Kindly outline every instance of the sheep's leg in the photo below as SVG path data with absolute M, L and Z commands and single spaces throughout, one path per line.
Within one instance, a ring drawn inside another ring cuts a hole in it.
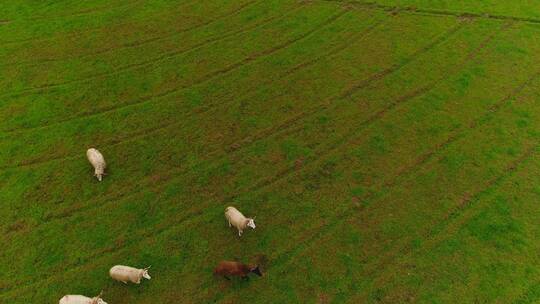
M 238 234 L 240 238 L 242 234 L 242 230 L 238 230 Z
M 228 221 L 229 227 L 232 227 L 232 225 L 230 221 L 231 220 Z

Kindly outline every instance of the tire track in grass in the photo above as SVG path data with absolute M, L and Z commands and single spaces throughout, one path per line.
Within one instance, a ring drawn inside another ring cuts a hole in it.
M 248 64 L 260 58 L 270 55 L 288 47 L 300 41 L 309 37 L 323 28 L 331 24 L 346 14 L 351 11 L 347 9 L 345 9 L 332 16 L 324 22 L 300 36 L 284 42 L 278 45 L 273 47 L 251 55 L 247 57 L 242 60 L 232 64 L 222 69 L 213 72 L 202 77 L 191 85 L 190 86 L 199 84 L 204 83 L 219 75 L 226 74 L 230 72 Z
M 0 41 L 0 45 L 2 46 L 22 43 L 35 42 L 41 42 L 46 41 L 53 40 L 56 38 L 54 37 L 50 37 L 34 36 L 36 37 L 32 37 L 16 40 L 4 41 Z M 72 37 L 80 35 L 82 33 L 89 33 L 100 30 L 104 29 L 104 27 L 97 27 L 99 28 L 93 27 L 95 28 L 87 28 L 83 30 L 76 31 L 69 33 L 67 37 Z M 21 20 L 24 21 L 33 21 L 29 19 L 14 19 L 12 20 L 8 20 L 7 24 L 11 23 L 15 23 Z M 134 2 L 140 2 L 142 1 L 138 0 Z M 124 23 L 125 26 L 129 23 Z M 2 25 L 1 22 L 0 25 Z M 136 3 L 131 3 L 134 4 Z
M 180 122 L 171 122 L 132 134 L 127 138 L 120 139 L 116 138 L 106 143 L 98 144 L 101 146 L 113 147 L 120 144 L 128 142 L 151 135 L 151 134 L 171 126 L 177 126 Z M 286 71 L 285 73 L 290 74 L 291 70 L 298 71 L 314 64 L 323 57 L 335 54 L 343 50 L 350 45 L 351 40 L 348 38 L 348 43 L 335 47 L 325 54 L 316 58 L 316 59 L 306 61 L 295 66 L 290 70 Z M 254 136 L 249 136 L 239 141 L 242 142 L 242 147 L 243 147 L 250 142 L 256 141 L 271 135 L 275 128 L 268 128 L 262 130 Z M 360 32 L 349 36 L 355 36 L 356 40 L 363 38 L 368 34 L 376 27 L 383 23 L 382 19 Z M 83 211 L 78 209 L 69 211 L 65 210 L 56 215 L 51 215 L 46 217 L 47 220 L 69 216 L 78 211 Z M 240 148 L 237 143 L 231 143 L 228 148 L 222 149 L 228 153 L 239 150 Z M 210 158 L 223 151 L 220 146 L 206 154 Z M 81 155 L 78 154 L 69 159 L 83 159 Z M 107 196 L 102 200 L 107 201 L 111 200 L 111 196 Z M 146 178 L 148 183 L 150 178 Z M 282 77 L 278 77 L 280 80 Z M 65 157 L 62 159 L 68 159 Z M 179 173 L 175 171 L 175 174 Z M 145 187 L 143 186 L 138 189 Z
M 382 183 L 382 188 L 391 188 L 397 185 L 400 178 L 408 175 L 416 171 L 427 163 L 428 160 L 478 127 L 491 116 L 497 112 L 506 104 L 513 99 L 519 96 L 522 92 L 533 80 L 537 79 L 540 74 L 535 73 L 525 81 L 498 102 L 490 106 L 484 114 L 470 122 L 468 126 L 459 131 L 452 134 L 442 143 L 437 145 L 431 150 L 417 158 L 412 165 L 404 169 L 400 169 L 389 181 Z M 309 238 L 300 242 L 310 244 L 317 240 L 333 232 L 338 223 L 337 218 L 343 218 L 341 222 L 351 220 L 355 215 L 355 207 L 346 207 L 327 225 L 320 225 L 320 229 L 315 229 L 319 232 L 308 237 Z M 517 167 L 530 158 L 537 148 L 537 144 L 526 149 L 525 153 L 508 165 L 501 175 L 490 180 L 485 188 L 491 188 L 517 168 Z M 383 254 L 380 262 L 372 267 L 373 269 L 368 272 L 368 276 L 372 277 L 378 269 L 391 263 L 393 259 L 401 255 L 412 248 L 410 241 L 405 247 L 398 249 L 399 245 L 396 245 L 385 254 Z M 444 220 L 446 221 L 457 216 L 460 210 L 467 206 L 477 196 L 487 191 L 483 189 L 472 195 L 466 193 L 456 208 L 444 216 Z M 292 249 L 292 255 L 297 256 L 304 248 Z M 364 201 L 372 199 L 375 194 L 369 194 L 360 199 Z M 429 231 L 426 235 L 434 235 L 433 230 L 441 230 L 440 226 Z M 285 261 L 293 259 L 283 254 L 280 258 Z
M 364 88 L 368 86 L 372 83 L 376 81 L 380 80 L 393 73 L 399 70 L 405 66 L 409 63 L 415 60 L 420 56 L 445 41 L 461 29 L 468 23 L 471 22 L 467 19 L 463 19 L 458 24 L 423 47 L 415 51 L 412 55 L 402 62 L 393 65 L 354 85 L 339 96 L 339 99 L 347 98 L 359 90 Z
M 79 83 L 89 82 L 96 79 L 104 78 L 120 74 L 127 71 L 136 70 L 145 67 L 155 67 L 156 63 L 171 59 L 192 51 L 194 51 L 208 44 L 222 40 L 231 36 L 251 30 L 252 28 L 241 29 L 225 34 L 220 34 L 219 36 L 207 39 L 202 42 L 183 50 L 177 50 L 163 54 L 155 58 L 141 62 L 129 64 L 116 68 L 114 71 L 101 73 L 86 77 L 61 82 L 46 84 L 0 95 L 0 97 L 17 97 L 30 95 L 34 93 L 61 87 L 72 84 Z M 235 15 L 239 13 L 244 9 L 257 2 L 258 1 L 252 1 L 229 14 L 211 22 L 209 24 Z M 291 12 L 278 17 L 282 17 L 289 14 Z M 208 24 L 199 26 L 202 27 L 207 26 Z M 264 23 L 260 25 L 259 26 L 264 25 Z
M 439 44 L 443 42 L 460 29 L 464 27 L 466 21 L 461 21 L 457 25 L 441 35 L 424 47 L 414 52 L 412 56 L 407 58 L 402 64 L 395 64 L 381 72 L 374 74 L 363 80 L 353 85 L 338 95 L 329 98 L 320 105 L 310 110 L 301 112 L 276 127 L 274 133 L 285 132 L 299 122 L 314 116 L 328 110 L 332 106 L 334 102 L 349 96 L 353 93 L 353 87 L 355 91 L 366 87 L 374 82 L 378 81 L 391 74 L 398 71 L 423 53 L 427 52 Z M 289 70 L 286 74 L 295 72 L 301 66 L 296 66 Z M 233 150 L 238 148 L 241 144 L 234 146 Z
M 103 107 L 97 111 L 87 112 L 61 120 L 58 120 L 52 123 L 33 127 L 10 129 L 5 130 L 0 133 L 3 137 L 29 132 L 34 130 L 43 129 L 62 124 L 71 121 L 99 115 L 126 107 L 138 105 L 150 101 L 150 100 L 164 97 L 194 85 L 193 83 L 184 87 L 180 87 L 141 97 L 130 103 L 126 103 L 107 107 Z M 244 33 L 262 26 L 282 18 L 287 15 L 276 15 L 252 26 L 251 27 L 229 32 L 229 33 L 212 38 L 198 44 L 192 48 L 183 51 L 180 53 L 186 53 L 200 48 L 207 44 L 223 40 L 238 34 Z M 292 14 L 303 7 L 298 6 L 288 12 Z
M 4 46 L 5 45 L 9 45 L 21 43 L 36 42 L 43 42 L 57 39 L 59 37 L 55 36 L 51 37 L 46 37 L 38 36 L 36 37 L 32 37 L 23 39 L 7 41 L 0 41 L 0 45 Z M 109 26 L 102 27 L 95 27 L 82 29 L 77 31 L 63 32 L 61 38 L 65 38 L 69 37 L 71 38 L 80 36 L 81 34 L 97 32 L 98 31 L 102 31 L 109 28 Z M 116 26 L 128 26 L 133 23 L 131 22 L 125 22 L 114 24 L 112 25 Z M 169 14 L 169 12 L 165 13 L 159 13 L 150 15 L 153 17 L 159 17 L 164 15 Z M 185 4 L 192 4 L 193 2 L 188 3 L 184 3 L 179 7 L 181 7 Z M 25 62 L 21 62 L 22 65 Z M 16 63 L 12 63 L 15 65 Z M 1 66 L 5 65 L 0 65 Z
M 75 12 L 70 13 L 66 14 L 56 15 L 48 15 L 36 16 L 28 18 L 13 19 L 14 22 L 26 21 L 53 20 L 62 18 L 66 18 L 77 17 L 95 14 L 101 13 L 122 8 L 128 7 L 135 6 L 141 3 L 141 0 L 136 0 L 134 1 L 130 1 L 121 5 L 108 5 L 99 7 L 89 8 Z
M 380 119 L 387 113 L 402 104 L 410 100 L 423 95 L 431 90 L 447 78 L 450 75 L 446 74 L 430 83 L 411 92 L 405 94 L 395 100 L 382 109 L 376 112 L 363 121 L 356 127 L 337 140 L 332 143 L 326 150 L 315 154 L 318 155 L 306 160 L 300 167 L 306 167 L 306 165 L 314 166 L 325 158 L 351 141 L 356 135 L 356 134 Z M 296 172 L 301 171 L 301 168 L 295 164 L 280 171 L 274 176 L 261 180 L 247 191 L 257 191 L 261 188 L 264 188 L 277 182 Z M 458 73 L 485 48 L 487 44 L 493 40 L 496 35 L 501 31 L 497 31 L 486 38 L 479 46 L 469 54 L 458 67 L 449 73 L 454 74 Z M 317 108 L 308 115 L 311 116 L 324 110 L 327 110 L 332 103 L 328 102 Z M 298 121 L 300 116 L 296 121 Z
M 487 193 L 501 184 L 501 182 L 515 174 L 522 165 L 534 155 L 538 148 L 538 143 L 526 147 L 524 152 L 519 157 L 508 164 L 500 175 L 490 179 L 481 189 L 471 194 L 465 193 L 457 205 L 446 213 L 439 223 L 432 227 L 428 227 L 423 232 L 421 236 L 423 241 L 421 247 L 415 249 L 411 240 L 404 241 L 405 244 L 399 248 L 395 246 L 379 259 L 378 265 L 372 267 L 367 276 L 371 278 L 369 286 L 361 293 L 356 297 L 363 299 L 367 297 L 373 286 L 379 280 L 389 273 L 385 271 L 375 277 L 376 272 L 384 265 L 384 269 L 394 269 L 388 266 L 398 263 L 397 258 L 405 256 L 409 256 L 423 249 L 427 249 L 431 248 L 441 241 L 448 237 L 448 235 L 443 235 L 442 232 L 451 232 L 461 226 L 467 218 L 460 218 L 466 210 L 473 207 L 474 203 Z
M 241 147 L 246 147 L 249 143 L 254 142 L 272 135 L 277 130 L 274 128 L 266 128 L 254 135 L 249 135 L 235 143 L 232 143 L 225 148 L 218 147 L 207 153 L 207 158 L 211 158 L 221 152 L 232 153 L 239 151 Z M 290 70 L 284 72 L 289 74 L 291 70 L 298 71 L 316 63 L 324 57 L 334 55 L 350 46 L 351 40 L 355 41 L 361 39 L 371 32 L 376 27 L 383 23 L 383 20 L 380 20 L 364 30 L 353 35 L 355 39 L 347 39 L 348 43 L 335 47 L 325 54 L 320 56 L 315 59 L 306 61 L 295 66 Z M 183 121 L 176 121 L 171 123 L 167 123 L 132 134 L 126 138 L 121 139 L 117 138 L 113 139 L 109 142 L 98 144 L 98 146 L 107 146 L 108 148 L 149 136 L 150 135 L 163 129 L 173 126 L 177 126 Z M 71 205 L 70 208 L 61 211 L 57 213 L 46 216 L 45 221 L 55 220 L 54 219 L 67 217 L 86 210 L 89 208 L 79 208 L 73 209 Z M 124 193 L 113 193 L 113 196 L 107 195 L 100 200 L 100 202 L 92 205 L 93 206 L 101 205 L 114 200 L 121 198 Z M 149 176 L 144 184 L 136 188 L 141 189 L 147 186 L 151 182 Z M 79 155 L 74 155 L 73 159 L 81 159 L 85 158 Z M 183 170 L 173 170 L 172 176 L 179 173 Z M 271 78 L 270 83 L 283 77 Z M 207 112 L 206 108 L 203 112 Z M 242 143 L 239 147 L 238 143 Z M 83 202 L 88 204 L 88 201 Z M 132 191 L 128 189 L 125 191 Z
M 384 24 L 386 20 L 378 20 L 369 26 L 365 29 L 357 33 L 352 34 L 345 38 L 345 43 L 341 45 L 337 46 L 333 49 L 326 53 L 316 57 L 310 60 L 300 63 L 285 71 L 280 77 L 281 78 L 287 77 L 294 74 L 300 70 L 304 69 L 317 63 L 325 59 L 331 58 L 345 50 L 355 43 L 356 43 L 371 33 L 377 28 L 383 24 Z
M 256 138 L 263 138 L 268 135 L 270 134 L 270 135 L 276 130 L 273 128 L 270 129 L 265 131 L 264 129 L 259 136 L 256 136 Z M 238 149 L 239 147 L 235 145 L 232 145 L 229 149 L 225 149 L 227 150 L 230 152 L 231 152 Z M 254 140 L 252 139 L 248 140 L 243 140 L 244 143 L 251 142 Z M 78 157 L 80 157 L 79 155 Z
M 302 35 L 279 45 L 271 48 L 251 55 L 245 59 L 242 60 L 225 68 L 206 75 L 197 80 L 183 89 L 206 82 L 214 78 L 237 69 L 242 66 L 246 65 L 262 57 L 270 55 L 287 47 L 299 41 L 308 37 L 325 26 L 333 22 L 345 14 L 348 10 L 343 10 L 315 28 Z M 127 107 L 149 102 L 155 98 L 160 98 L 169 95 L 178 91 L 183 88 L 175 88 L 161 93 L 150 98 L 139 99 L 136 103 L 126 104 L 108 109 L 100 113 L 101 114 Z M 67 158 L 64 156 L 60 156 L 56 158 L 37 159 L 26 161 L 14 166 L 0 166 L 0 170 L 5 170 L 20 167 L 25 167 L 44 163 L 53 160 Z
M 159 230 L 158 231 L 157 233 L 159 233 L 163 231 L 166 231 L 167 229 L 167 227 L 171 227 L 175 224 L 171 225 L 166 225 Z M 200 211 L 195 211 L 194 213 L 187 216 L 187 218 L 190 218 L 198 213 L 202 212 Z M 205 208 L 201 209 L 202 210 Z
M 387 5 L 374 2 L 365 1 L 343 0 L 318 0 L 318 1 L 344 4 L 349 5 L 386 11 L 399 12 L 407 12 L 415 14 L 427 14 L 437 16 L 447 17 L 451 16 L 458 17 L 465 17 L 479 19 L 483 19 L 500 21 L 523 22 L 527 23 L 540 24 L 540 19 L 496 14 L 461 11 L 455 11 L 439 9 L 420 8 L 413 6 L 409 6 Z
M 136 41 L 129 42 L 116 46 L 109 47 L 90 53 L 77 55 L 77 56 L 57 58 L 48 58 L 37 61 L 29 61 L 11 62 L 3 64 L 0 64 L 0 67 L 21 66 L 33 67 L 41 65 L 45 63 L 76 59 L 81 59 L 95 56 L 126 49 L 139 47 L 151 43 L 164 40 L 172 37 L 204 27 L 221 20 L 236 15 L 238 10 L 242 8 L 241 6 L 240 8 L 236 9 L 231 12 L 218 16 L 213 19 L 198 23 L 186 28 L 170 32 L 166 34 Z M 125 23 L 117 24 L 114 26 L 128 26 L 132 24 L 132 22 L 127 22 Z M 104 29 L 102 28 L 94 28 L 88 31 L 84 31 L 83 33 L 92 32 Z M 242 6 L 250 6 L 251 3 L 260 3 L 260 1 L 256 1 L 252 2 L 249 2 Z M 79 36 L 82 32 L 74 32 L 71 36 Z M 176 9 L 182 8 L 184 4 L 175 8 Z M 190 2 L 185 4 L 186 6 L 193 4 Z M 50 38 L 46 40 L 52 40 L 55 38 Z M 166 14 L 157 14 L 161 16 Z
M 333 231 L 337 224 L 346 220 L 354 215 L 355 207 L 348 207 L 338 212 L 333 218 L 333 220 L 323 223 L 317 228 L 313 229 L 315 232 L 304 236 L 298 243 L 312 244 L 317 239 L 319 239 Z M 458 73 L 486 47 L 489 42 L 493 40 L 496 35 L 500 33 L 500 31 L 496 31 L 485 39 L 479 46 L 469 54 L 453 73 Z M 280 264 L 297 256 L 304 248 L 299 248 L 296 246 L 292 246 L 291 249 L 284 252 L 276 258 L 275 257 L 276 264 Z M 279 173 L 279 177 L 270 179 L 272 183 L 264 182 L 259 182 L 257 187 L 255 187 L 250 191 L 259 191 L 277 182 L 287 176 L 284 171 L 296 172 L 295 168 L 292 167 Z M 419 95 L 418 93 L 426 92 L 429 86 L 424 86 L 423 88 L 417 89 L 411 93 L 407 93 L 397 100 Z M 383 186 L 390 186 L 395 185 L 397 180 L 404 174 L 409 172 L 403 170 L 393 178 L 394 182 L 388 182 Z M 372 117 L 380 118 L 382 113 L 386 113 L 388 109 L 384 109 L 376 113 Z M 312 162 L 313 167 L 322 160 L 319 156 L 317 160 Z M 448 75 L 447 73 L 444 77 L 434 82 L 439 82 L 443 79 L 447 79 Z M 373 122 L 377 120 L 374 118 L 369 118 L 365 121 Z M 371 196 L 363 197 L 362 200 L 366 200 L 371 198 Z M 504 30 L 508 29 L 508 25 L 502 25 Z M 517 92 L 521 92 L 523 88 L 519 89 L 519 88 L 514 91 Z M 325 151 L 325 155 L 329 155 L 331 151 Z M 337 221 L 338 218 L 342 219 L 341 221 Z M 530 83 L 530 78 L 526 83 Z M 306 166 L 300 170 L 305 170 Z M 232 197 L 228 199 L 235 199 Z
M 260 135 L 255 138 L 263 138 L 270 133 L 271 134 L 276 130 L 274 129 L 269 129 L 271 130 L 270 132 L 267 130 L 265 131 L 263 130 Z M 226 149 L 230 152 L 231 152 L 238 149 L 239 147 L 236 145 L 234 145 L 230 147 L 232 148 Z M 250 142 L 254 140 L 252 139 L 248 139 L 250 140 L 243 140 L 244 143 Z
M 167 123 L 153 128 L 130 134 L 129 138 L 125 139 L 120 139 L 116 138 L 107 143 L 99 144 L 103 146 L 113 147 L 117 145 L 145 137 L 162 129 L 172 126 L 178 125 L 178 122 L 174 122 L 170 123 Z M 378 25 L 383 21 L 379 21 L 374 25 L 369 27 L 365 30 L 358 33 L 358 38 L 362 37 L 368 33 L 372 30 L 374 26 Z M 270 128 L 261 131 L 257 138 L 263 138 L 274 129 Z M 66 212 L 62 211 L 59 215 L 55 215 L 47 216 L 47 219 L 49 219 L 67 216 Z M 71 159 L 84 159 L 81 155 L 78 154 L 71 157 L 65 157 L 61 158 L 62 160 Z M 332 54 L 341 50 L 344 49 L 341 45 L 327 52 L 328 54 Z M 221 152 L 221 148 L 216 148 L 208 154 L 210 155 L 214 155 Z M 236 144 L 231 144 L 231 147 L 224 151 L 233 150 L 230 148 Z M 107 195 L 104 200 L 108 200 L 111 198 Z M 60 158 L 55 158 L 50 161 L 55 161 L 60 159 Z M 301 64 L 304 68 L 309 66 L 305 64 Z M 310 64 L 312 64 L 316 61 L 310 60 Z M 30 163 L 27 165 L 33 165 L 38 163 Z M 240 141 L 245 142 L 245 139 Z M 116 195 L 118 193 L 113 193 Z
M 147 235 L 143 232 L 141 238 L 137 238 L 143 240 L 159 234 L 163 233 L 177 225 L 181 225 L 185 221 L 192 218 L 196 218 L 199 215 L 208 207 L 211 206 L 211 202 L 207 207 L 206 205 L 201 208 L 194 210 L 190 212 L 184 217 L 179 220 L 173 220 L 171 224 L 171 222 L 163 223 L 153 231 L 155 233 Z M 102 256 L 106 253 L 112 253 L 118 250 L 106 249 L 102 252 L 95 253 L 95 255 L 85 259 L 86 260 L 92 260 L 93 258 Z M 274 183 L 268 184 L 263 187 L 260 187 L 256 190 L 247 190 L 250 191 L 255 191 L 260 192 L 269 186 L 270 186 Z M 219 200 L 222 201 L 234 199 L 234 197 L 230 197 L 223 200 Z M 332 227 L 336 225 L 335 221 L 331 226 L 326 227 Z M 315 235 L 313 235 L 311 239 L 315 239 Z M 305 170 L 306 166 L 301 169 Z M 245 192 L 244 190 L 240 192 Z M 284 254 L 289 251 L 286 251 Z
M 356 42 L 371 33 L 374 28 L 379 26 L 383 23 L 382 19 L 359 33 L 351 34 L 347 40 L 348 42 L 342 45 L 338 46 L 326 53 L 314 59 L 303 62 L 295 66 L 278 77 L 276 78 L 271 78 L 263 82 L 261 85 L 271 84 L 282 78 L 287 77 L 299 71 L 315 64 L 319 61 L 329 56 L 333 56 L 350 46 L 352 41 Z M 253 136 L 250 136 L 240 140 L 226 149 L 229 151 L 235 150 L 248 142 L 254 141 L 271 135 L 275 130 L 275 128 L 269 128 Z M 144 135 L 149 135 L 174 125 L 180 125 L 180 120 L 175 122 L 162 124 L 158 126 L 147 129 L 136 133 L 138 138 L 144 137 Z M 208 112 L 211 110 L 217 110 L 216 107 L 222 105 L 222 103 L 212 103 L 197 111 L 198 114 L 203 114 Z M 126 141 L 131 141 L 131 134 L 121 139 L 115 139 L 110 142 L 104 143 L 99 145 L 112 145 Z M 246 98 L 253 91 L 250 91 L 242 96 L 242 98 Z M 50 126 L 42 126 L 41 128 L 45 128 Z
M 169 229 L 173 227 L 177 224 L 181 224 L 187 219 L 195 218 L 202 213 L 206 208 L 207 210 L 208 206 L 204 206 L 198 210 L 194 210 L 185 216 L 187 217 L 182 219 L 178 222 L 173 221 L 172 223 L 163 223 L 162 225 L 158 225 L 158 229 L 155 230 L 152 235 L 146 235 L 145 237 L 144 232 L 142 238 L 144 239 L 153 235 L 160 234 L 165 232 Z M 240 190 L 240 194 L 247 191 L 261 192 L 266 188 L 274 184 L 265 184 L 265 185 L 256 189 Z M 232 200 L 239 195 L 232 195 L 234 196 L 225 197 L 224 199 L 217 198 L 214 200 L 221 201 L 225 201 Z M 290 251 L 286 251 L 281 255 L 285 256 Z M 304 170 L 308 167 L 304 167 L 303 170 Z M 334 225 L 337 223 L 335 222 L 332 224 Z M 312 239 L 316 238 L 314 235 Z M 318 229 L 320 233 L 321 229 Z M 469 59 L 469 57 L 466 58 Z M 212 194 L 215 195 L 217 194 Z
M 421 166 L 428 161 L 435 155 L 457 141 L 461 138 L 466 135 L 468 131 L 473 130 L 480 126 L 489 116 L 497 112 L 505 105 L 521 94 L 526 87 L 527 87 L 540 76 L 540 72 L 535 73 L 525 81 L 500 100 L 492 105 L 487 109 L 487 113 L 473 120 L 467 125 L 462 133 L 456 132 L 448 137 L 445 141 L 438 144 L 431 150 L 423 154 L 410 165 L 399 170 L 399 172 L 403 172 L 412 171 Z M 388 183 L 384 186 L 392 186 L 392 183 Z

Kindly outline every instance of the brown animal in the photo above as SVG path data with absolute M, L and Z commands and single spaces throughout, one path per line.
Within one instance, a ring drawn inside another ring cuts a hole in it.
M 258 276 L 262 276 L 258 265 L 244 264 L 239 262 L 231 261 L 221 261 L 218 265 L 214 270 L 214 275 L 220 275 L 224 276 L 227 280 L 231 279 L 227 276 L 238 276 L 244 279 L 249 279 L 249 273 L 254 273 L 258 275 Z

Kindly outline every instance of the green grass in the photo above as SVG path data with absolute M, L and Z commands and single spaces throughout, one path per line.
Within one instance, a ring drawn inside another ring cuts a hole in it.
M 65 294 L 94 295 L 103 289 L 108 303 L 507 303 L 537 303 L 540 299 L 539 186 L 540 100 L 540 10 L 529 1 L 322 1 L 271 0 L 263 1 L 151 1 L 6 1 L 0 5 L 0 245 L 0 303 L 54 303 Z M 265 276 L 247 281 L 213 278 L 211 269 L 224 258 L 260 263 Z M 151 266 L 152 280 L 137 286 L 112 282 L 107 269 L 116 264 Z M 257 230 L 246 231 L 241 239 L 227 225 L 222 211 L 233 204 L 249 216 L 257 216 Z M 108 175 L 98 184 L 85 157 L 85 150 L 92 145 L 101 150 L 109 163 Z

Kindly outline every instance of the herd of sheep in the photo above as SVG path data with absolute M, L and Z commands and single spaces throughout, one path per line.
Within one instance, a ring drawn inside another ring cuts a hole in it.
M 249 274 L 253 273 L 259 276 L 263 276 L 258 265 L 246 264 L 234 261 L 221 261 L 214 270 L 214 274 L 223 276 L 227 279 L 231 276 L 238 276 L 247 280 Z M 140 284 L 142 278 L 150 280 L 151 278 L 148 272 L 149 267 L 141 269 L 122 265 L 116 265 L 111 268 L 109 272 L 110 277 L 115 280 L 127 284 L 128 282 Z M 241 236 L 244 230 L 249 227 L 255 229 L 255 225 L 254 218 L 246 218 L 240 211 L 233 207 L 227 207 L 225 210 L 225 215 L 230 227 L 234 226 L 238 231 L 238 235 Z M 105 176 L 106 163 L 102 154 L 96 148 L 91 148 L 87 150 L 87 156 L 88 160 L 94 168 L 94 174 L 99 181 L 102 181 L 104 174 Z M 108 304 L 101 298 L 103 291 L 100 294 L 92 298 L 80 295 L 66 295 L 60 299 L 59 304 Z

